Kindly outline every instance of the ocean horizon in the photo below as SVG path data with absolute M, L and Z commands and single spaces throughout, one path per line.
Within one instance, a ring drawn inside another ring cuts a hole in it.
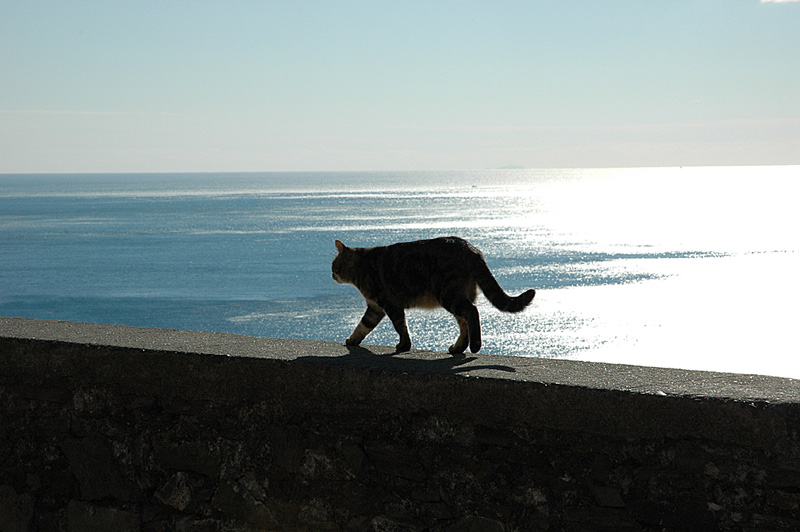
M 366 304 L 354 286 L 335 284 L 329 272 L 336 238 L 352 246 L 370 246 L 449 235 L 463 236 L 482 250 L 500 285 L 512 295 L 534 287 L 538 293 L 531 306 L 520 314 L 501 314 L 479 295 L 485 353 L 800 377 L 794 310 L 790 306 L 800 295 L 800 241 L 795 233 L 800 221 L 794 199 L 800 166 L 536 170 L 518 169 L 439 172 L 316 172 L 116 174 L 0 174 L 0 315 L 343 342 L 362 316 Z M 454 319 L 444 309 L 407 311 L 414 348 L 444 352 L 459 332 Z M 385 319 L 364 344 L 395 345 L 398 336 Z

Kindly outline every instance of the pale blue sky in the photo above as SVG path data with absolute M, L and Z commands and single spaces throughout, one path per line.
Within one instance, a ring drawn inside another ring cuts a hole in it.
M 508 166 L 557 167 L 800 164 L 800 2 L 762 2 L 758 0 L 564 1 L 231 1 L 0 1 L 0 172 L 107 172 L 466 169 Z

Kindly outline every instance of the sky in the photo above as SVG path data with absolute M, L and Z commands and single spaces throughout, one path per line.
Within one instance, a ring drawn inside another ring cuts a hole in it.
M 147 0 L 45 1 L 0 0 L 0 173 L 450 170 L 513 167 L 546 168 L 800 164 L 800 1 L 722 0 L 642 0 L 408 1 L 151 1 Z

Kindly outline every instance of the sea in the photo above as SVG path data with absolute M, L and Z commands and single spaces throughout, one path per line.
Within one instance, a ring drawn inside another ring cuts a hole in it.
M 798 303 L 800 299 L 800 210 L 797 206 L 800 166 L 501 170 L 434 172 L 373 172 L 134 174 L 0 174 L 0 315 L 343 342 L 362 316 L 366 304 L 355 287 L 333 282 L 330 269 L 336 238 L 351 246 L 372 246 L 450 235 L 462 236 L 481 249 L 500 284 L 512 295 L 534 287 L 538 292 L 531 306 L 520 314 L 502 314 L 479 295 L 484 353 L 770 375 L 800 378 Z M 455 320 L 444 309 L 407 311 L 414 348 L 444 352 L 459 333 Z M 398 337 L 387 319 L 365 340 L 365 344 L 394 346 Z

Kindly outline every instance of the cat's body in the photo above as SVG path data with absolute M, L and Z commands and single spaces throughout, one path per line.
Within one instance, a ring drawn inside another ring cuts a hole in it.
M 347 345 L 357 345 L 388 315 L 400 337 L 397 352 L 410 350 L 411 342 L 405 318 L 405 309 L 415 307 L 433 308 L 443 307 L 455 316 L 460 330 L 459 338 L 448 350 L 454 354 L 462 353 L 469 345 L 471 352 L 478 352 L 481 346 L 480 324 L 478 311 L 474 304 L 478 286 L 494 307 L 507 312 L 519 312 L 527 306 L 535 295 L 535 290 L 529 290 L 516 297 L 510 297 L 501 288 L 490 271 L 480 251 L 463 239 L 456 237 L 446 237 L 370 248 L 349 248 L 339 241 L 335 242 L 338 253 L 332 264 L 333 278 L 340 283 L 350 283 L 357 287 L 367 301 L 367 310 L 352 334 L 346 340 Z

